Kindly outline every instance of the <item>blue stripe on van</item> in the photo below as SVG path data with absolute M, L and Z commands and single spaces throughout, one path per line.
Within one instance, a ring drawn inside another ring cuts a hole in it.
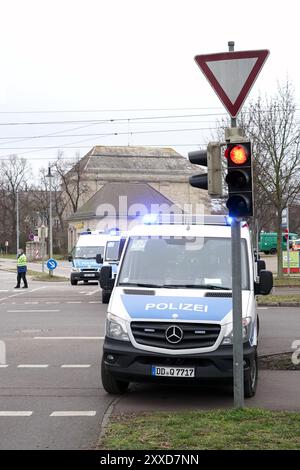
M 232 298 L 216 298 L 194 297 L 155 296 L 135 295 L 121 295 L 121 299 L 128 314 L 132 319 L 139 319 L 143 318 L 169 320 L 175 319 L 186 320 L 202 320 L 221 321 L 232 309 Z

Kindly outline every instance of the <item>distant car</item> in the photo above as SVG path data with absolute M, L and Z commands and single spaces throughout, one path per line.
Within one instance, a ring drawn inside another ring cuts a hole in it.
M 295 251 L 300 251 L 300 239 L 295 239 L 297 240 L 293 240 L 292 245 L 292 250 Z

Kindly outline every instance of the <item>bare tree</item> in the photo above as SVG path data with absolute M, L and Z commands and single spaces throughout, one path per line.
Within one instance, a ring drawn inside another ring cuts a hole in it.
M 263 101 L 260 97 L 255 103 L 251 103 L 246 113 L 242 114 L 242 123 L 246 130 L 246 135 L 250 137 L 253 143 L 255 173 L 256 206 L 257 210 L 261 211 L 260 218 L 268 216 L 261 210 L 267 208 L 270 216 L 275 217 L 276 223 L 278 263 L 278 276 L 282 277 L 282 210 L 295 201 L 300 192 L 300 129 L 295 115 L 296 109 L 294 97 L 294 91 L 288 79 L 284 85 L 279 85 L 277 94 L 270 98 L 266 97 Z
M 26 159 L 13 155 L 7 160 L 2 160 L 0 164 L 0 203 L 1 225 L 0 229 L 1 243 L 3 243 L 4 239 L 9 241 L 12 249 L 16 249 L 16 220 L 17 216 L 16 212 L 17 198 L 17 193 L 19 193 L 20 232 L 21 236 L 21 243 L 25 243 L 26 237 L 25 232 L 27 228 L 28 214 L 30 211 L 30 206 L 28 202 L 29 176 L 29 172 L 30 168 Z
M 295 115 L 296 110 L 293 87 L 288 79 L 283 85 L 278 85 L 277 93 L 273 97 L 260 98 L 256 101 L 251 103 L 240 115 L 238 121 L 238 126 L 244 130 L 244 135 L 251 139 L 253 146 L 253 180 L 255 207 L 254 221 L 257 223 L 258 233 L 264 228 L 274 226 L 277 236 L 278 276 L 282 277 L 282 228 L 281 224 L 282 216 L 282 211 L 287 205 L 291 206 L 297 199 L 300 193 L 300 128 Z M 230 126 L 229 120 L 222 120 L 218 125 L 217 137 L 220 141 L 224 140 L 224 129 Z
M 53 165 L 54 170 L 61 179 L 61 189 L 65 194 L 69 205 L 70 205 L 72 213 L 77 211 L 81 202 L 83 196 L 88 193 L 89 189 L 88 185 L 84 179 L 84 165 L 81 160 L 77 153 L 75 160 L 64 160 L 61 152 Z

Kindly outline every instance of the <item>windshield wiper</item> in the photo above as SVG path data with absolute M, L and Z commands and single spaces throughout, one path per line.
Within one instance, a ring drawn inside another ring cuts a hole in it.
M 165 286 L 162 285 L 147 283 L 138 283 L 124 282 L 120 282 L 119 285 L 124 286 L 144 287 L 160 288 Z
M 231 290 L 231 288 L 227 287 L 220 286 L 216 285 L 206 284 L 201 285 L 193 284 L 174 284 L 176 285 L 167 284 L 159 287 L 170 288 L 189 288 L 202 289 L 221 290 Z

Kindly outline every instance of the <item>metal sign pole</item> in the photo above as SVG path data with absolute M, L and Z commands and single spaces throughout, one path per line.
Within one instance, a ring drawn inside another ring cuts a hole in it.
M 287 231 L 287 264 L 288 268 L 287 273 L 288 271 L 288 276 L 290 276 L 290 244 L 289 227 L 289 208 L 287 204 L 286 208 L 286 212 L 287 226 L 288 233 Z
M 243 356 L 242 320 L 242 304 L 241 281 L 241 235 L 240 218 L 233 218 L 231 226 L 231 247 L 232 269 L 232 306 L 233 328 L 233 355 L 234 397 L 234 408 L 244 408 L 244 379 Z M 234 51 L 234 44 L 233 40 L 228 42 L 229 51 Z M 236 122 L 236 118 L 231 118 L 231 128 L 237 127 Z
M 242 306 L 241 283 L 241 235 L 240 218 L 234 218 L 231 225 L 231 239 L 232 261 L 232 305 L 233 327 L 233 365 L 234 387 L 234 408 L 244 408 L 244 379 L 243 356 L 242 320 Z

